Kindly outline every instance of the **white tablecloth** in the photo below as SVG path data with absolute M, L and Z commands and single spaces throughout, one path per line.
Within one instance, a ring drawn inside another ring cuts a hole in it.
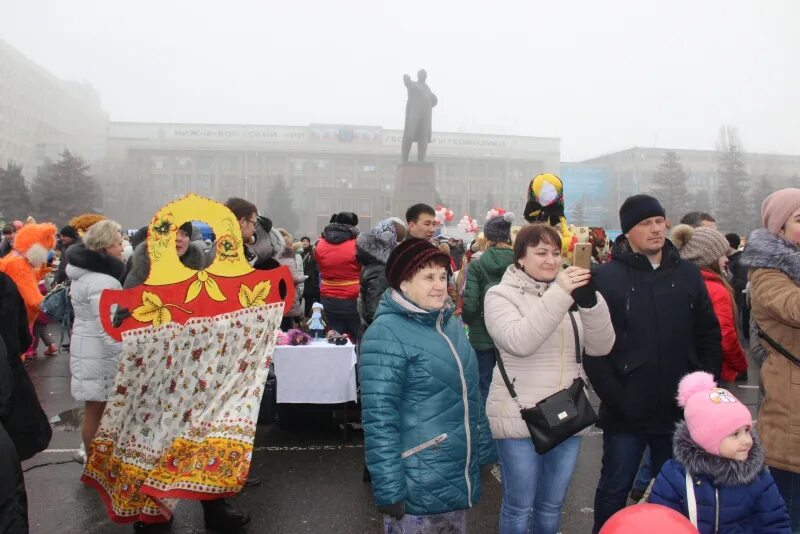
M 339 346 L 322 341 L 317 341 L 305 346 L 275 346 L 273 358 L 275 375 L 277 379 L 277 403 L 287 403 L 334 404 L 355 401 L 357 397 L 356 374 L 356 356 L 353 344 Z

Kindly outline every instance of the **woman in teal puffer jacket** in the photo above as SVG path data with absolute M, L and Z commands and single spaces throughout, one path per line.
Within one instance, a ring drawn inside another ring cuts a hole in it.
M 391 286 L 383 295 L 374 320 L 362 339 L 360 358 L 361 396 L 367 464 L 372 479 L 375 504 L 385 516 L 384 532 L 417 532 L 432 524 L 457 532 L 465 532 L 466 510 L 476 504 L 481 492 L 479 466 L 493 462 L 496 454 L 486 418 L 481 406 L 476 358 L 463 330 L 446 307 L 448 257 L 424 239 L 410 239 L 398 246 L 389 257 L 385 273 Z

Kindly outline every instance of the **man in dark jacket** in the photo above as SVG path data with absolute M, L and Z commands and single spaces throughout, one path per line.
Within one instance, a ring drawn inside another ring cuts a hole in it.
M 748 272 L 748 268 L 740 263 L 743 252 L 739 248 L 741 244 L 741 239 L 736 233 L 729 233 L 725 236 L 731 247 L 732 252 L 728 257 L 728 270 L 731 276 L 730 283 L 734 293 L 734 297 L 740 321 L 740 329 L 741 333 L 745 338 L 749 338 L 749 331 L 750 315 L 746 300 L 745 290 L 748 282 L 747 276 Z
M 76 229 L 72 226 L 67 225 L 60 230 L 61 258 L 59 265 L 54 276 L 54 281 L 56 284 L 64 282 L 66 279 L 67 251 L 72 245 L 83 242 L 82 241 Z
M 311 316 L 311 310 L 313 303 L 320 301 L 320 293 L 319 270 L 314 255 L 314 248 L 309 237 L 304 237 L 300 240 L 303 244 L 303 248 L 301 255 L 303 262 L 303 271 L 307 278 L 303 288 L 304 310 L 304 316 L 307 318 Z
M 682 413 L 675 400 L 678 382 L 687 373 L 697 370 L 706 370 L 718 377 L 722 361 L 720 328 L 698 267 L 680 260 L 676 247 L 665 238 L 666 226 L 665 213 L 658 200 L 647 195 L 636 195 L 626 199 L 620 210 L 621 229 L 626 238 L 618 243 L 612 251 L 612 261 L 597 268 L 592 281 L 608 303 L 616 335 L 615 345 L 608 357 L 584 359 L 584 368 L 601 401 L 598 425 L 604 430 L 603 464 L 595 498 L 595 514 L 594 533 L 598 532 L 609 517 L 624 507 L 646 446 L 650 448 L 653 473 L 658 473 L 662 465 L 672 454 L 671 434 Z

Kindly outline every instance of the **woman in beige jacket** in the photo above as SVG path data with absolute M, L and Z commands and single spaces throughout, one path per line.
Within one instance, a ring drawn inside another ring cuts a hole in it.
M 583 371 L 577 362 L 573 328 L 569 315 L 570 309 L 577 305 L 575 316 L 583 352 L 589 357 L 606 355 L 614 345 L 615 337 L 607 305 L 600 294 L 595 291 L 589 270 L 572 267 L 562 271 L 561 238 L 550 225 L 532 224 L 520 230 L 514 245 L 514 262 L 507 270 L 501 282 L 487 292 L 484 305 L 486 325 L 522 405 L 528 407 L 570 385 Z M 532 532 L 539 534 L 555 534 L 558 530 L 561 508 L 573 473 L 580 447 L 580 436 L 573 436 L 542 456 L 535 452 L 529 431 L 497 368 L 495 368 L 486 408 L 493 437 L 497 440 L 503 488 L 500 522 L 500 534 Z

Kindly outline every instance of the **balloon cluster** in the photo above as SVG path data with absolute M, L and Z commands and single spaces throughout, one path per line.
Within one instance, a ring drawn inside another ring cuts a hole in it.
M 492 207 L 486 214 L 485 221 L 487 221 L 494 217 L 501 216 L 506 213 L 506 210 L 502 208 Z
M 457 226 L 462 232 L 468 233 L 477 234 L 478 230 L 478 226 L 475 220 L 467 215 L 463 215 L 465 216 L 458 222 Z
M 437 225 L 443 225 L 453 220 L 453 211 L 446 207 L 441 205 L 437 205 L 435 209 L 435 219 Z

